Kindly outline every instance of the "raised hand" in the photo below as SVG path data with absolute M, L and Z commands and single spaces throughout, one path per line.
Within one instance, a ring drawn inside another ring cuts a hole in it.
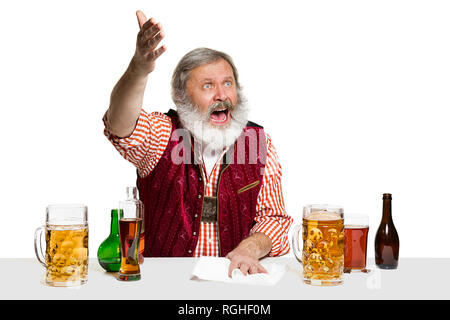
M 164 37 L 164 33 L 161 24 L 156 22 L 153 17 L 147 20 L 145 14 L 141 11 L 137 11 L 136 14 L 138 21 L 140 30 L 137 36 L 136 50 L 131 63 L 135 72 L 137 72 L 146 75 L 150 73 L 154 70 L 156 60 L 167 48 L 163 45 L 158 48 L 157 47 L 160 42 Z

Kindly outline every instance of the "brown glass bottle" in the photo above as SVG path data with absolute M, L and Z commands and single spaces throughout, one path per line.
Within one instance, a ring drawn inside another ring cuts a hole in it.
M 399 255 L 399 239 L 398 234 L 393 222 L 392 217 L 391 203 L 392 197 L 388 192 L 383 195 L 383 213 L 380 225 L 375 236 L 375 261 L 377 266 L 382 269 L 396 269 L 398 265 Z

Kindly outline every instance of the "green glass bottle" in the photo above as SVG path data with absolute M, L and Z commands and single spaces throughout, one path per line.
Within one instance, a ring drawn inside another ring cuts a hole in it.
M 119 211 L 121 219 L 123 216 L 123 211 L 118 209 L 111 209 L 111 219 L 110 234 L 100 245 L 97 252 L 98 261 L 102 268 L 109 272 L 118 272 L 120 268 L 121 263 L 120 239 L 118 225 L 119 215 Z

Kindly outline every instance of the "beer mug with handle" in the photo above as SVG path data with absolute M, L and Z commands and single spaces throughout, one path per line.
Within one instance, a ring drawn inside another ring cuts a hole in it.
M 341 284 L 343 280 L 342 276 L 344 263 L 344 217 L 343 208 L 337 206 L 322 204 L 317 205 L 308 205 L 303 208 L 303 223 L 294 227 L 292 239 L 292 245 L 295 256 L 299 260 L 303 267 L 303 281 L 308 284 L 321 286 L 336 285 Z M 302 239 L 302 250 L 300 250 L 300 239 Z
M 65 287 L 81 285 L 87 283 L 88 271 L 88 231 L 87 206 L 80 204 L 75 204 L 71 205 L 49 205 L 46 209 L 46 223 L 35 231 L 34 243 L 36 256 L 38 260 L 46 269 L 45 283 L 50 286 Z M 43 246 L 43 234 L 45 231 L 45 253 Z

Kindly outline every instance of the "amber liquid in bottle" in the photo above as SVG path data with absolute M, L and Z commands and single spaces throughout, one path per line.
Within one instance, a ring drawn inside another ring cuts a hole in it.
M 396 269 L 398 265 L 399 255 L 399 239 L 398 234 L 393 222 L 392 217 L 391 202 L 392 198 L 391 194 L 385 193 L 387 194 L 383 194 L 383 214 L 381 222 L 376 234 L 375 241 L 375 261 L 377 266 L 382 269 Z
M 119 280 L 139 280 L 140 278 L 139 258 L 138 255 L 139 250 L 140 234 L 142 219 L 138 218 L 125 218 L 119 220 L 119 228 L 121 248 L 121 264 L 119 272 Z
M 132 186 L 126 187 L 127 198 L 125 201 L 121 201 L 121 205 L 129 210 L 136 210 L 138 214 L 136 217 L 142 218 L 141 229 L 141 233 L 139 239 L 140 239 L 139 248 L 139 262 L 140 264 L 144 263 L 144 257 L 143 255 L 145 247 L 145 234 L 144 211 L 144 206 L 143 202 L 138 199 L 137 194 L 137 188 Z

